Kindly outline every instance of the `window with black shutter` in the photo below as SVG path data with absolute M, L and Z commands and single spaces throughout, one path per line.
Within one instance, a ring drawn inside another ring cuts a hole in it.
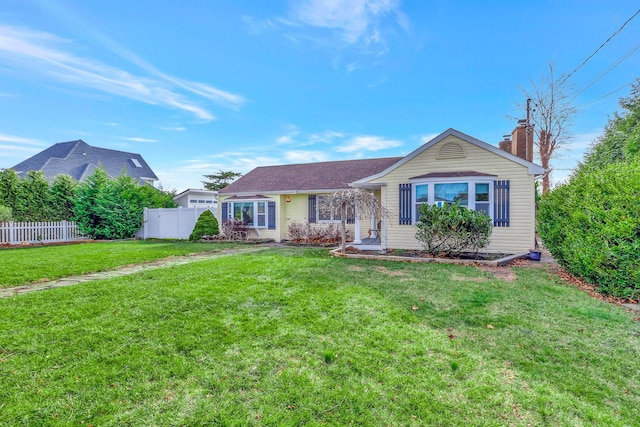
M 500 180 L 494 182 L 494 227 L 509 227 L 510 219 L 510 180 Z
M 399 225 L 412 225 L 412 184 L 399 184 Z

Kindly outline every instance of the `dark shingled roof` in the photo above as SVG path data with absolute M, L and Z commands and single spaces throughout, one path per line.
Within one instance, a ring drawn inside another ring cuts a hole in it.
M 80 181 L 91 175 L 97 167 L 102 166 L 110 177 L 114 178 L 122 174 L 125 169 L 128 176 L 138 180 L 138 184 L 159 180 L 155 174 L 140 154 L 126 152 L 94 147 L 81 140 L 58 143 L 12 167 L 21 177 L 31 170 L 44 172 L 46 179 L 50 181 L 58 174 L 67 174 Z
M 286 192 L 322 190 L 333 190 L 348 188 L 348 184 L 358 180 L 382 171 L 399 161 L 401 157 L 384 158 L 338 161 L 259 167 L 254 169 L 231 184 L 219 191 L 220 194 L 232 194 L 251 193 L 256 194 L 264 192 Z

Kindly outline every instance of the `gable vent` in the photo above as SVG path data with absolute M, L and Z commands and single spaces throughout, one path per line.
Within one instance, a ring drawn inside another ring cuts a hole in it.
M 460 144 L 454 142 L 450 142 L 443 145 L 439 150 L 437 155 L 437 159 L 453 159 L 462 158 L 466 157 L 465 152 L 463 148 Z

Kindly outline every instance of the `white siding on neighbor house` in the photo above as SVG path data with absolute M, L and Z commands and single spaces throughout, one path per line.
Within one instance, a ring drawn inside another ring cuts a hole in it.
M 179 206 L 189 208 L 217 208 L 218 204 L 217 199 L 217 192 L 208 190 L 196 189 L 188 189 L 174 197 L 174 200 Z
M 216 209 L 198 208 L 159 208 L 153 209 L 145 208 L 143 214 L 143 227 L 136 233 L 136 237 L 145 239 L 149 238 L 174 239 L 188 239 L 200 215 L 206 210 L 211 210 L 214 216 L 217 216 Z
M 383 195 L 389 214 L 386 224 L 386 248 L 420 249 L 420 243 L 415 239 L 416 227 L 411 225 L 399 225 L 399 184 L 409 183 L 409 179 L 429 173 L 438 172 L 452 172 L 473 171 L 497 176 L 496 180 L 510 180 L 510 227 L 493 227 L 491 242 L 487 250 L 491 252 L 516 253 L 528 251 L 534 244 L 535 222 L 534 177 L 528 174 L 528 168 L 515 162 L 453 136 L 449 136 L 387 174 L 370 182 L 383 184 Z M 464 149 L 464 157 L 448 156 L 438 156 L 440 147 L 450 142 L 456 142 Z

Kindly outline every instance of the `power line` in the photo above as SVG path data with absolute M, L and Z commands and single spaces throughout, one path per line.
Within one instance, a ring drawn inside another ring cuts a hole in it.
M 584 105 L 579 107 L 579 109 L 583 109 L 588 107 L 600 101 L 617 92 L 623 89 L 628 86 L 632 85 L 632 84 L 637 81 L 634 78 L 634 80 L 620 87 L 597 99 L 596 100 Z
M 635 46 L 615 61 L 593 79 L 584 87 L 573 94 L 570 100 L 573 100 L 592 86 L 609 72 L 616 67 L 640 48 L 640 43 Z
M 589 56 L 577 67 L 571 72 L 565 76 L 562 80 L 567 80 L 577 71 L 583 66 L 603 47 L 612 39 L 618 34 L 619 34 L 626 25 L 640 13 L 640 9 L 638 9 L 625 23 L 604 42 Z

